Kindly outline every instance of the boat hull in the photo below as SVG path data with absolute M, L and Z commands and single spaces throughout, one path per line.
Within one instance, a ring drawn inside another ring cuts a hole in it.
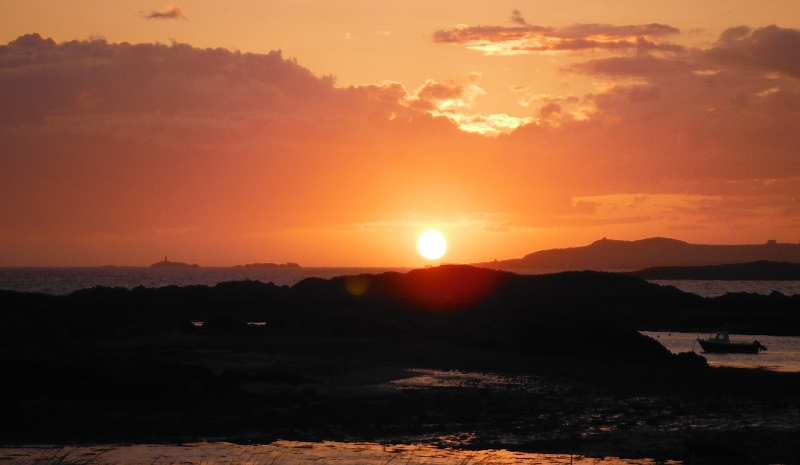
M 700 345 L 706 353 L 738 353 L 757 354 L 762 347 L 760 343 L 756 342 L 749 343 L 743 342 L 717 342 L 708 340 L 698 339 Z

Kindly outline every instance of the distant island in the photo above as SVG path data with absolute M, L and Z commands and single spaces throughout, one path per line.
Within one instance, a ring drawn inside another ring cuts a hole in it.
M 174 262 L 168 261 L 166 255 L 164 261 L 157 262 L 151 265 L 151 268 L 198 268 L 201 266 L 197 264 L 190 264 L 183 262 Z
M 242 265 L 237 265 L 233 268 L 301 268 L 301 266 L 297 263 L 292 262 L 288 262 L 284 264 L 268 263 L 254 263 Z
M 762 281 L 793 281 L 800 280 L 800 264 L 787 262 L 757 261 L 756 262 L 732 264 L 703 266 L 670 266 L 654 267 L 628 273 L 627 274 L 644 279 L 653 280 L 735 280 Z
M 800 263 L 800 244 L 788 243 L 781 243 L 771 240 L 763 244 L 741 245 L 717 245 L 693 244 L 670 238 L 656 237 L 633 241 L 614 240 L 603 238 L 587 246 L 568 248 L 543 250 L 529 254 L 519 259 L 499 260 L 472 264 L 480 267 L 505 270 L 515 270 L 528 269 L 548 271 L 577 270 L 622 271 L 641 270 L 647 268 L 669 266 L 704 266 L 754 262 L 761 261 Z

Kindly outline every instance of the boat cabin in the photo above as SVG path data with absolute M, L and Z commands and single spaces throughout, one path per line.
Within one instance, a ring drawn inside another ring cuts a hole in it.
M 725 332 L 720 332 L 716 333 L 714 338 L 713 339 L 714 342 L 726 343 L 730 343 L 729 336 L 729 335 L 727 331 L 723 331 Z

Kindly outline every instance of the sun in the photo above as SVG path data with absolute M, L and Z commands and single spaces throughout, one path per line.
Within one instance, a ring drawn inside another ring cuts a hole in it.
M 421 235 L 418 241 L 418 248 L 421 255 L 428 259 L 437 259 L 444 255 L 447 247 L 446 241 L 443 235 L 436 231 L 428 231 Z

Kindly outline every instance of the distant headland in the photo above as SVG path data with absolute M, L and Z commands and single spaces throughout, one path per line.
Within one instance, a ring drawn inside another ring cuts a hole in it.
M 604 238 L 586 246 L 569 248 L 543 250 L 529 254 L 519 259 L 502 260 L 490 262 L 474 263 L 473 266 L 506 270 L 537 269 L 545 271 L 574 270 L 624 271 L 642 270 L 646 268 L 670 266 L 703 266 L 764 261 L 800 263 L 800 244 L 788 243 L 781 243 L 771 240 L 763 244 L 741 245 L 717 245 L 693 244 L 670 238 L 657 237 L 633 241 L 613 240 Z
M 297 263 L 292 262 L 288 262 L 284 264 L 270 263 L 254 263 L 242 265 L 237 265 L 233 268 L 301 268 L 301 266 Z
M 190 264 L 183 262 L 174 262 L 168 261 L 167 257 L 166 255 L 164 261 L 160 261 L 155 263 L 151 265 L 151 268 L 198 268 L 201 266 L 197 264 Z

